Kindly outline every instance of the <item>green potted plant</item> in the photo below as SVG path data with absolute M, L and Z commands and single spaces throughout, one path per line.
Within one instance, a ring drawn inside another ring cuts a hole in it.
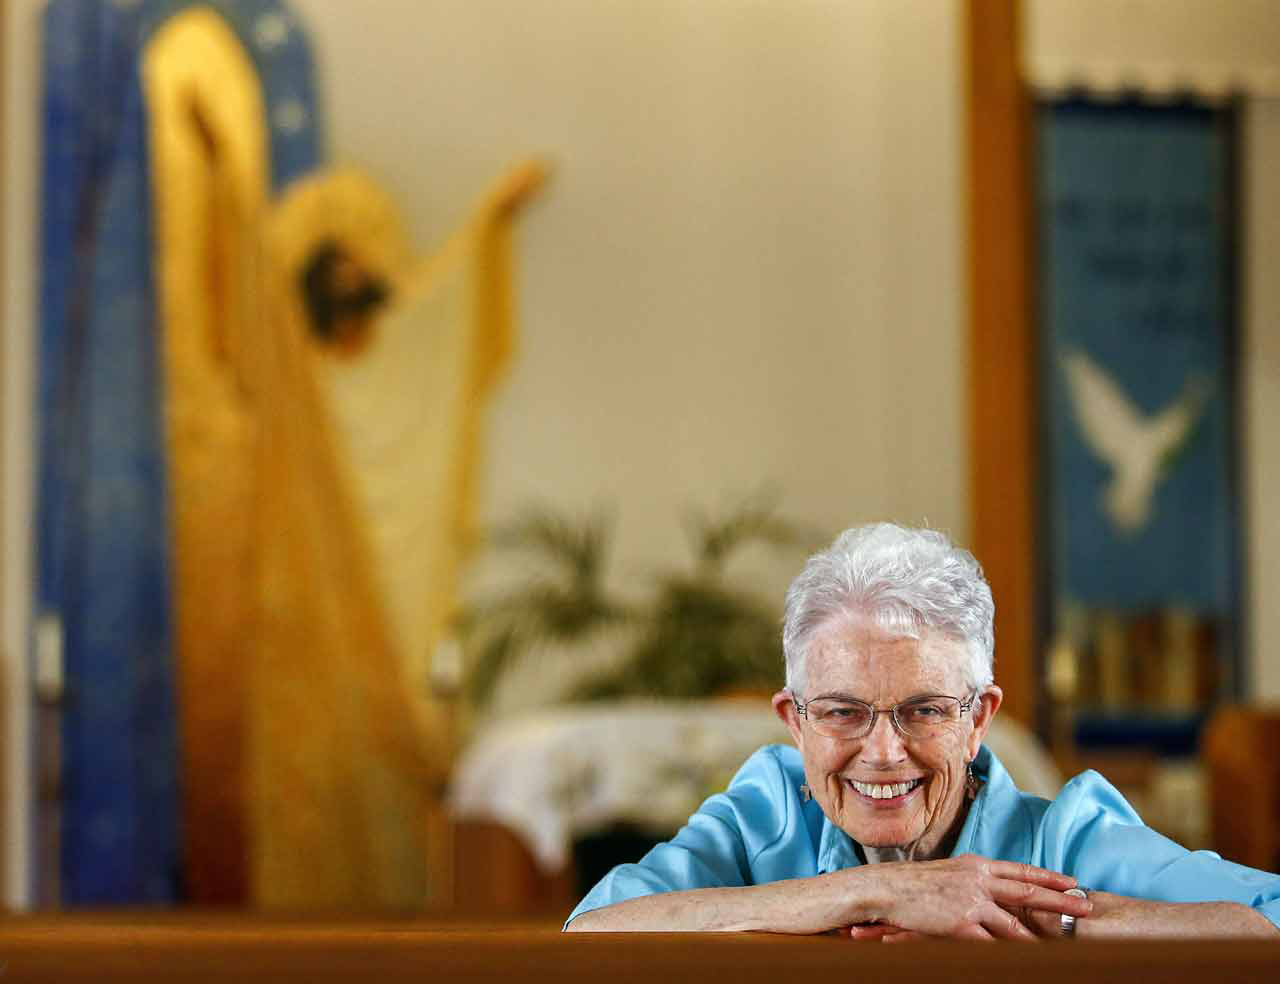
M 757 496 L 718 516 L 692 510 L 684 524 L 694 558 L 690 570 L 662 570 L 653 575 L 651 597 L 639 603 L 613 596 L 604 584 L 613 522 L 600 511 L 579 519 L 543 507 L 527 509 L 517 520 L 498 529 L 489 540 L 493 548 L 505 553 L 522 553 L 535 561 L 535 572 L 510 590 L 465 606 L 456 622 L 466 658 L 465 690 L 476 705 L 489 701 L 500 678 L 518 663 L 548 649 L 572 648 L 613 631 L 626 651 L 606 669 L 588 671 L 567 693 L 570 700 L 596 700 L 628 697 L 689 698 L 774 689 L 781 679 L 780 607 L 733 580 L 727 570 L 730 559 L 750 543 L 783 550 L 812 544 L 813 532 L 779 516 L 773 497 Z

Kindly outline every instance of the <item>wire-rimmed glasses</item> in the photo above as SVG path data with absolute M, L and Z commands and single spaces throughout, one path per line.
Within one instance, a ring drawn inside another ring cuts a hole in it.
M 793 692 L 792 699 L 799 714 L 807 720 L 815 732 L 826 737 L 842 739 L 860 739 L 870 734 L 880 713 L 889 715 L 896 729 L 906 738 L 928 740 L 950 731 L 971 708 L 979 694 L 975 693 L 966 700 L 946 695 L 923 695 L 910 698 L 888 708 L 881 709 L 861 700 L 843 697 L 820 697 L 802 703 Z

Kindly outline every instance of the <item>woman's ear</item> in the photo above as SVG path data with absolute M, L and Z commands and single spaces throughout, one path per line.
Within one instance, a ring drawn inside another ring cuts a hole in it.
M 776 714 L 787 726 L 797 747 L 801 747 L 801 729 L 799 723 L 799 715 L 795 706 L 795 701 L 789 690 L 783 689 L 774 694 L 772 698 L 772 704 Z
M 986 688 L 976 697 L 971 709 L 973 727 L 968 740 L 968 757 L 971 762 L 977 754 L 993 717 L 1002 703 L 1003 695 L 1001 688 L 992 684 Z

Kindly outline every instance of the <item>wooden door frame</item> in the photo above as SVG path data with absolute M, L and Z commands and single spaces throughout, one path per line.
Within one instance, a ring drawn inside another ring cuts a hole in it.
M 1033 234 L 1031 217 L 1030 134 L 1031 101 L 1020 68 L 1022 0 L 963 0 L 966 87 L 969 410 L 969 480 L 972 548 L 983 566 L 996 601 L 997 679 L 1005 694 L 1004 711 L 1034 730 L 1039 718 L 1038 608 L 1035 543 L 1037 487 L 1035 357 L 1032 311 Z

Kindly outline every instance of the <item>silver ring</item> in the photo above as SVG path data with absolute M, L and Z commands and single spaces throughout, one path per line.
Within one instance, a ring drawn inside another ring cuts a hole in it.
M 1074 938 L 1076 931 L 1076 917 L 1064 913 L 1060 915 L 1060 920 L 1059 935 L 1065 938 Z M 1088 890 L 1077 887 L 1066 890 L 1064 894 L 1073 896 L 1084 899 L 1088 899 Z

